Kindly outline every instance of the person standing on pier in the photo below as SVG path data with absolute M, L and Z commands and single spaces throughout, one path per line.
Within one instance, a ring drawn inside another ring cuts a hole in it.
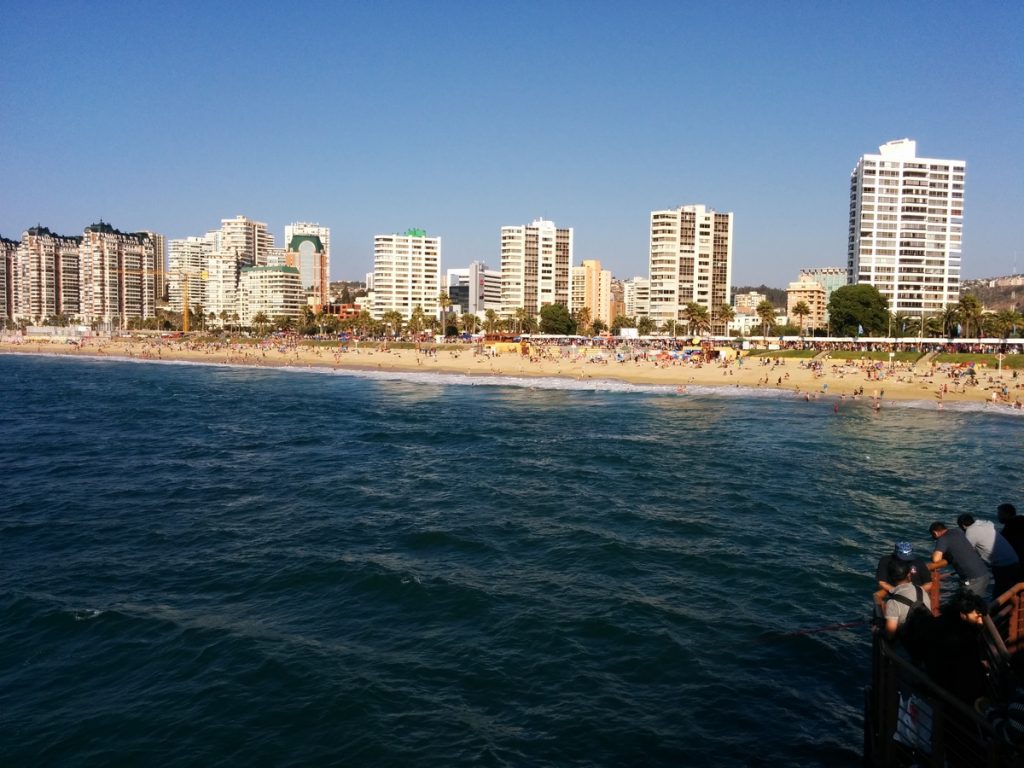
M 960 577 L 963 588 L 985 598 L 992 579 L 985 563 L 960 529 L 948 529 L 941 521 L 935 521 L 929 528 L 930 534 L 936 542 L 931 561 L 936 562 L 946 559 Z

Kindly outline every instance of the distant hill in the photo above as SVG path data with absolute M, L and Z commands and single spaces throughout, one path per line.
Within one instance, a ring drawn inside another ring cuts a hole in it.
M 787 304 L 786 290 L 782 289 L 769 287 L 763 284 L 759 286 L 740 286 L 732 288 L 732 294 L 740 293 L 757 292 L 765 295 L 770 302 L 777 308 L 785 308 Z
M 988 278 L 980 280 L 967 280 L 962 283 L 962 294 L 972 293 L 981 301 L 986 310 L 997 312 L 1010 309 L 1014 309 L 1019 312 L 1024 312 L 1024 284 L 1008 286 L 1007 282 L 1024 282 L 1018 275 L 998 278 Z

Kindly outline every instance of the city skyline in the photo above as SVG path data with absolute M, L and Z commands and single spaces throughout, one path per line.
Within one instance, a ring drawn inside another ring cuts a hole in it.
M 246 15 L 200 5 L 128 7 L 107 14 L 67 2 L 6 9 L 1 91 L 12 106 L 0 119 L 0 166 L 8 183 L 0 195 L 0 235 L 14 239 L 38 223 L 65 235 L 101 218 L 126 231 L 149 230 L 176 239 L 193 236 L 238 213 L 267 223 L 279 241 L 288 222 L 317 221 L 332 230 L 331 279 L 359 279 L 373 263 L 373 235 L 416 227 L 445 239 L 445 264 L 498 263 L 501 226 L 544 217 L 575 230 L 574 263 L 595 259 L 620 279 L 647 274 L 650 211 L 698 203 L 735 214 L 733 285 L 785 285 L 801 269 L 845 264 L 849 175 L 860 157 L 892 139 L 912 138 L 924 156 L 962 158 L 968 165 L 962 277 L 968 279 L 1021 271 L 1024 259 L 1012 226 L 1024 205 L 1022 167 L 1024 11 L 1011 3 L 836 7 L 800 4 L 774 6 L 686 7 L 655 3 L 634 7 L 517 5 L 517 11 L 445 3 L 430 7 L 398 3 L 373 8 L 306 6 L 285 10 L 257 2 Z M 293 48 L 280 41 L 301 40 L 311 27 L 327 42 Z M 101 31 L 110 45 L 92 45 Z

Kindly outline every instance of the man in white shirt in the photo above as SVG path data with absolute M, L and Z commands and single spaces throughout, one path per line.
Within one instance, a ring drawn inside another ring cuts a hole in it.
M 976 520 L 969 513 L 958 516 L 957 523 L 984 562 L 991 567 L 993 578 L 993 600 L 1010 589 L 1018 582 L 1020 567 L 1018 556 L 1010 544 L 996 529 L 992 521 Z

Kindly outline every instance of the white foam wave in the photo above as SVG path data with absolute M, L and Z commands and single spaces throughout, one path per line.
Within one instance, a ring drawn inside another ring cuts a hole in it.
M 640 384 L 610 379 L 575 379 L 569 378 L 462 374 L 425 371 L 393 371 L 285 365 L 260 366 L 212 361 L 144 358 L 108 355 L 74 355 L 40 352 L 12 352 L 7 354 L 72 359 L 166 365 L 224 368 L 248 371 L 252 370 L 339 376 L 381 381 L 393 381 L 454 386 L 507 387 L 544 391 L 567 391 L 648 394 L 689 398 L 700 397 L 787 400 L 804 400 L 807 394 L 783 389 L 728 386 Z M 1022 418 L 1024 410 L 978 401 L 945 401 L 941 409 L 935 400 L 884 400 L 882 409 L 942 410 L 957 413 L 981 413 Z M 814 393 L 811 402 L 840 403 L 841 407 L 869 407 L 873 403 L 869 398 L 839 400 L 835 395 L 824 396 Z

